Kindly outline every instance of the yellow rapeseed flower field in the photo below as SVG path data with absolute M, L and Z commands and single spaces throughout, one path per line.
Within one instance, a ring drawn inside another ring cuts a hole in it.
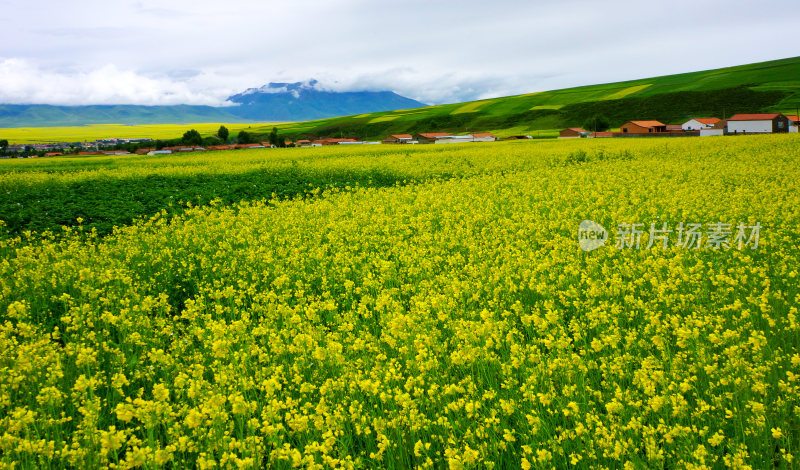
M 298 166 L 305 172 L 376 170 L 408 177 L 403 185 L 312 190 L 313 197 L 195 206 L 173 219 L 159 214 L 103 237 L 71 228 L 63 233 L 0 238 L 0 466 L 7 468 L 648 468 L 794 468 L 800 444 L 800 243 L 800 139 L 786 135 L 711 139 L 626 139 L 394 149 L 343 149 L 242 154 L 220 170 L 215 155 L 195 156 L 194 165 L 108 169 L 121 179 L 151 172 L 239 171 L 250 164 Z M 718 247 L 647 246 L 650 223 L 675 227 L 680 223 L 715 224 L 738 224 L 761 225 L 759 245 Z M 578 226 L 591 219 L 611 231 L 607 245 L 587 253 L 578 246 Z M 613 237 L 619 224 L 645 223 L 640 249 L 616 249 Z M 30 179 L 91 178 L 91 174 L 32 174 Z

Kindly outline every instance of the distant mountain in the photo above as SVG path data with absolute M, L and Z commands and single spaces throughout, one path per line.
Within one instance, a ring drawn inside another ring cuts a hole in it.
M 253 121 L 302 121 L 383 111 L 389 111 L 422 107 L 427 105 L 389 91 L 372 91 L 338 92 L 321 89 L 315 79 L 307 82 L 285 83 L 271 83 L 259 88 L 252 88 L 228 98 L 228 101 L 240 105 L 226 109 L 232 114 Z
M 311 80 L 306 82 L 288 83 L 271 83 L 259 88 L 252 88 L 227 98 L 234 106 L 220 107 L 184 105 L 165 106 L 114 105 L 66 106 L 42 105 L 0 105 L 0 127 L 80 126 L 90 124 L 179 124 L 215 122 L 223 123 L 301 121 L 349 115 L 421 107 L 425 104 L 401 96 L 389 91 L 377 91 L 335 92 L 321 89 L 317 81 Z
M 146 124 L 178 124 L 212 122 L 222 122 L 227 123 L 248 122 L 247 120 L 229 113 L 227 108 L 219 108 L 208 106 L 176 105 L 172 106 L 110 105 L 75 106 L 31 105 L 0 105 L 0 128 L 11 127 L 80 126 L 90 124 L 125 124 L 129 125 Z

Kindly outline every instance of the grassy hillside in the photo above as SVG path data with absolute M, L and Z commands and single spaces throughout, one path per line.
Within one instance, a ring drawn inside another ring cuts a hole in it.
M 800 102 L 800 57 L 785 59 L 706 71 L 557 90 L 469 102 L 390 112 L 374 113 L 308 122 L 285 124 L 280 127 L 289 135 L 355 135 L 367 138 L 379 138 L 389 133 L 414 132 L 429 130 L 462 131 L 481 130 L 492 131 L 502 136 L 525 132 L 545 131 L 580 125 L 592 114 L 601 113 L 610 119 L 613 127 L 632 119 L 657 119 L 670 123 L 679 123 L 696 116 L 729 116 L 738 112 L 777 111 L 794 113 Z

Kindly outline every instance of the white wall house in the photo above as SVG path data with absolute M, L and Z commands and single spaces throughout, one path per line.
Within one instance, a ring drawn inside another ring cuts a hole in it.
M 789 122 L 787 117 L 779 113 L 769 113 L 765 114 L 738 114 L 729 119 L 727 123 L 727 134 L 745 134 L 768 133 L 788 132 Z
M 790 115 L 786 117 L 789 119 L 789 132 L 793 133 L 797 133 L 800 132 L 800 116 L 796 115 Z
M 473 142 L 490 142 L 497 141 L 497 137 L 490 133 L 474 133 L 473 136 Z
M 707 128 L 705 129 L 701 129 L 700 132 L 700 136 L 702 137 L 715 136 L 720 136 L 724 135 L 724 129 Z
M 472 134 L 466 135 L 456 135 L 438 136 L 435 140 L 435 144 L 459 143 L 468 142 L 473 142 L 474 138 Z
M 717 118 L 694 118 L 682 124 L 681 127 L 683 131 L 693 131 L 705 129 L 710 129 L 714 127 L 714 125 L 721 121 Z

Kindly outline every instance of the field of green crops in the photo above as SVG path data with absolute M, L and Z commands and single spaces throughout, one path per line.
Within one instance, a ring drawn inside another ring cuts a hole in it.
M 616 139 L 419 146 L 261 150 L 168 156 L 0 161 L 0 208 L 5 230 L 0 240 L 0 466 L 7 468 L 627 468 L 795 468 L 800 450 L 800 244 L 800 142 L 797 135 L 714 138 Z M 579 248 L 578 227 L 586 219 L 609 229 L 606 245 L 588 252 Z M 640 247 L 617 239 L 627 224 L 643 224 Z M 678 226 L 701 224 L 698 244 L 680 244 Z M 671 229 L 664 245 L 650 226 Z M 718 223 L 728 224 L 727 243 L 719 243 Z M 750 238 L 736 241 L 739 225 L 751 228 Z

